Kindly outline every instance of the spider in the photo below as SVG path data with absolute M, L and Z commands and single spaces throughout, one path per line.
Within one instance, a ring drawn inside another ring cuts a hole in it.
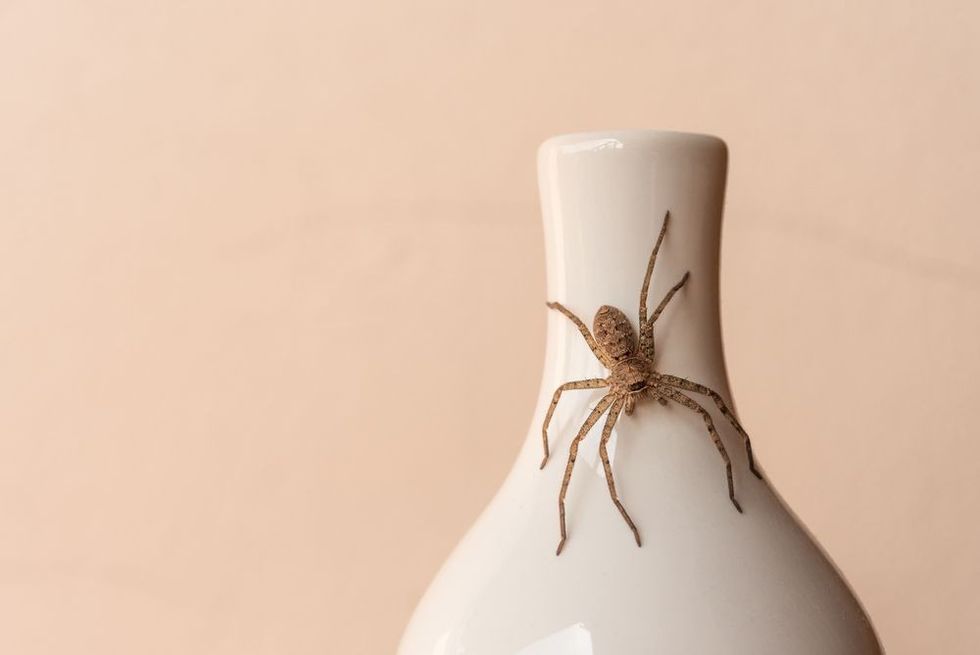
M 556 389 L 542 425 L 544 457 L 541 463 L 542 470 L 549 459 L 548 427 L 563 392 L 570 390 L 608 388 L 609 392 L 596 405 L 583 424 L 572 442 L 559 496 L 559 509 L 561 538 L 555 555 L 560 555 L 567 538 L 565 514 L 565 498 L 581 441 L 608 409 L 608 415 L 600 438 L 599 451 L 610 496 L 634 536 L 637 546 L 642 543 L 636 526 L 618 497 L 606 446 L 621 412 L 631 415 L 637 401 L 645 397 L 653 397 L 665 406 L 670 400 L 699 414 L 725 465 L 729 499 L 739 514 L 743 511 L 735 497 L 731 461 L 708 411 L 684 392 L 691 392 L 708 396 L 737 431 L 744 443 L 750 470 L 758 479 L 763 478 L 756 468 L 748 435 L 718 393 L 704 385 L 673 375 L 657 372 L 654 367 L 655 351 L 653 326 L 670 301 L 689 279 L 689 271 L 669 290 L 651 315 L 647 317 L 647 295 L 658 253 L 666 233 L 670 216 L 669 210 L 665 215 L 660 232 L 650 257 L 640 295 L 639 310 L 639 340 L 625 313 L 607 304 L 599 308 L 594 319 L 594 337 L 585 324 L 573 313 L 557 301 L 547 303 L 548 307 L 562 313 L 575 324 L 593 353 L 609 372 L 609 377 L 579 380 L 564 383 Z

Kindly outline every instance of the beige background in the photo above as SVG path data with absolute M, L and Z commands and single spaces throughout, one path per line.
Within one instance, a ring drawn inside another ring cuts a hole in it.
M 544 267 L 534 174 L 535 147 L 550 133 L 610 127 L 660 127 L 717 133 L 733 152 L 722 261 L 725 333 L 736 399 L 772 480 L 849 576 L 892 655 L 975 653 L 980 635 L 980 455 L 976 393 L 980 362 L 980 190 L 980 13 L 971 3 L 739 2 L 177 2 L 0 0 L 0 653 L 389 654 L 424 584 L 500 482 L 525 434 L 538 382 L 544 336 Z

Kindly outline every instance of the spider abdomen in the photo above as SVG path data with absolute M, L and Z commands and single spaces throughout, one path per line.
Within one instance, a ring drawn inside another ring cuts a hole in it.
M 636 350 L 636 334 L 627 316 L 620 309 L 604 304 L 597 312 L 594 319 L 593 329 L 596 340 L 605 353 L 615 360 L 619 360 L 634 354 Z

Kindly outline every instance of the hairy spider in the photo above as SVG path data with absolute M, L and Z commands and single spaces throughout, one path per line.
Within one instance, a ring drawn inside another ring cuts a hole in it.
M 656 321 L 672 298 L 684 285 L 690 276 L 688 272 L 670 289 L 648 319 L 647 312 L 647 295 L 658 252 L 665 237 L 670 215 L 668 211 L 650 257 L 640 295 L 639 310 L 639 341 L 627 316 L 619 309 L 606 305 L 599 308 L 594 319 L 594 336 L 580 319 L 560 303 L 550 301 L 547 306 L 562 313 L 574 323 L 597 358 L 610 373 L 608 377 L 565 382 L 556 389 L 542 426 L 544 457 L 541 468 L 547 463 L 549 455 L 547 429 L 562 393 L 569 390 L 608 388 L 608 392 L 592 410 L 572 442 L 559 496 L 559 508 L 561 537 L 556 554 L 560 555 L 566 540 L 565 499 L 580 443 L 603 414 L 609 412 L 601 435 L 599 450 L 611 499 L 634 535 L 637 545 L 641 544 L 637 528 L 618 497 L 606 446 L 621 412 L 632 414 L 636 402 L 645 397 L 655 398 L 664 406 L 673 401 L 699 414 L 725 465 L 729 497 L 736 510 L 741 513 L 742 509 L 735 497 L 731 461 L 708 411 L 683 391 L 709 396 L 743 439 L 751 472 L 758 478 L 763 478 L 755 466 L 749 436 L 717 392 L 705 386 L 677 376 L 657 372 L 654 367 L 655 350 L 653 328 Z

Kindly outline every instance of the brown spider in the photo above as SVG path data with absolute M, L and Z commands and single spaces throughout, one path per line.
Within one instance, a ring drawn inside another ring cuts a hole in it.
M 735 497 L 731 461 L 708 412 L 699 404 L 680 390 L 706 395 L 711 398 L 744 441 L 750 471 L 758 478 L 763 478 L 755 466 L 749 437 L 718 393 L 707 387 L 680 377 L 657 372 L 653 364 L 655 356 L 653 328 L 655 322 L 671 299 L 690 277 L 688 272 L 671 288 L 649 318 L 647 314 L 647 295 L 658 252 L 665 236 L 670 215 L 668 211 L 649 261 L 641 291 L 639 307 L 639 342 L 627 316 L 619 309 L 606 305 L 599 308 L 594 319 L 595 338 L 578 317 L 560 303 L 549 302 L 548 307 L 558 310 L 574 323 L 597 358 L 610 373 L 608 377 L 567 382 L 559 386 L 555 392 L 542 426 L 544 453 L 541 468 L 545 466 L 549 456 L 547 429 L 562 393 L 568 390 L 606 388 L 611 389 L 593 409 L 572 442 L 559 497 L 561 539 L 555 554 L 559 556 L 566 540 L 565 499 L 580 443 L 603 414 L 610 410 L 600 438 L 599 452 L 611 498 L 635 537 L 637 545 L 641 544 L 638 530 L 618 497 L 607 451 L 607 444 L 620 413 L 632 414 L 636 401 L 645 396 L 656 398 L 663 405 L 673 401 L 700 414 L 713 441 L 725 464 L 729 497 L 736 510 L 741 513 L 742 509 Z

